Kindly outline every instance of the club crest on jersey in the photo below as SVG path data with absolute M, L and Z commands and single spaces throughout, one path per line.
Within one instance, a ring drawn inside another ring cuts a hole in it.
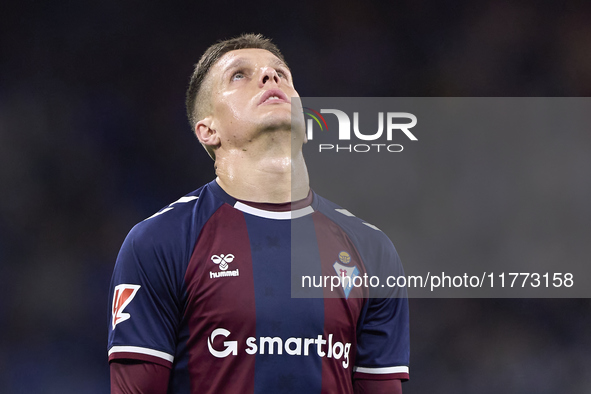
M 215 254 L 211 256 L 211 260 L 214 264 L 218 265 L 219 271 L 213 272 L 215 271 L 210 271 L 210 278 L 216 278 L 232 276 L 239 276 L 239 269 L 232 270 L 228 271 L 229 266 L 228 264 L 233 262 L 236 257 L 232 254 L 225 254 L 215 255 Z
M 355 278 L 359 275 L 359 269 L 355 266 L 346 266 L 342 264 L 349 264 L 351 261 L 351 257 L 349 253 L 345 251 L 341 251 L 338 256 L 340 263 L 336 261 L 333 265 L 334 269 L 337 274 L 341 279 L 341 283 L 343 288 L 346 300 L 348 298 L 350 293 L 353 287 L 353 282 Z
M 351 257 L 349 253 L 345 251 L 341 251 L 338 256 L 340 261 L 344 264 L 349 264 L 351 260 Z
M 114 330 L 116 325 L 128 319 L 132 316 L 128 313 L 122 312 L 133 299 L 141 286 L 139 285 L 124 284 L 120 284 L 115 287 L 114 291 L 112 311 L 112 327 Z

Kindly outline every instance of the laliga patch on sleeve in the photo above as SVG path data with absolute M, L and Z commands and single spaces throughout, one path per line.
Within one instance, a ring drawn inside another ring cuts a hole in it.
M 123 313 L 123 311 L 127 306 L 133 299 L 141 286 L 139 285 L 123 284 L 115 286 L 113 299 L 112 318 L 112 327 L 114 330 L 116 325 L 130 318 L 131 317 L 129 313 Z

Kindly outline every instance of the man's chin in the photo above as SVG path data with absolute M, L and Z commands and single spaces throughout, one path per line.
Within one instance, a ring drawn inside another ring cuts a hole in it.
M 291 119 L 288 120 L 284 119 L 278 119 L 276 120 L 271 120 L 263 122 L 259 125 L 259 129 L 263 132 L 291 132 L 292 126 Z
M 291 133 L 291 122 L 285 122 L 281 123 L 277 122 L 279 123 L 270 123 L 261 125 L 260 128 L 261 132 L 268 133 L 280 132 L 284 132 Z

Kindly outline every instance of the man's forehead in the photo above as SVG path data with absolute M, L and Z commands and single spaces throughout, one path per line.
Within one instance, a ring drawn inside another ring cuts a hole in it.
M 252 64 L 262 62 L 271 65 L 282 66 L 286 67 L 286 64 L 271 52 L 265 49 L 255 48 L 247 48 L 243 49 L 239 49 L 230 51 L 224 54 L 216 63 L 214 67 L 222 71 L 234 67 L 248 64 Z

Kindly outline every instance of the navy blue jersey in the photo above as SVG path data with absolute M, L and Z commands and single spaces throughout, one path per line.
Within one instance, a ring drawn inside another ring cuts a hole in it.
M 372 288 L 343 285 L 335 289 L 302 286 L 302 277 L 319 278 L 338 275 L 354 278 L 366 275 L 404 275 L 395 247 L 381 231 L 327 200 L 311 192 L 307 199 L 291 204 L 261 204 L 238 201 L 227 194 L 214 181 L 173 203 L 134 227 L 125 240 L 116 262 L 111 287 L 108 359 L 132 359 L 153 362 L 171 368 L 169 393 L 352 393 L 352 378 L 387 379 L 408 379 L 409 343 L 408 308 L 405 289 L 388 289 L 387 298 L 372 298 Z

